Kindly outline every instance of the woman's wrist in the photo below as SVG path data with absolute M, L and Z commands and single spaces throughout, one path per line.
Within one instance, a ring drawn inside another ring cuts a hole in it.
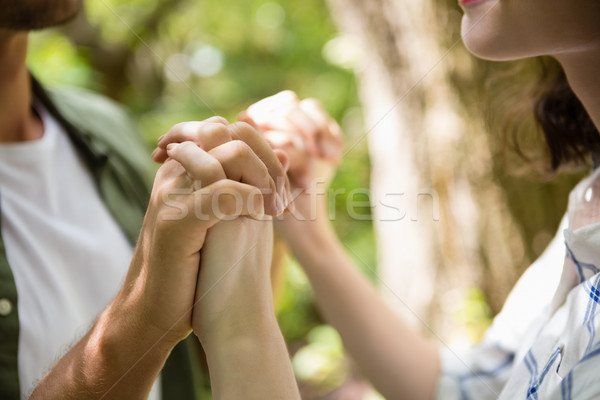
M 275 335 L 280 334 L 279 326 L 272 307 L 261 311 L 253 310 L 245 315 L 239 314 L 237 318 L 230 317 L 220 322 L 217 326 L 209 327 L 201 332 L 198 332 L 197 335 L 208 355 L 212 351 L 220 351 L 219 349 L 227 348 L 234 344 L 241 346 L 248 343 L 256 343 L 254 344 L 267 343 Z
M 288 399 L 300 399 L 289 360 L 289 355 L 282 335 L 276 322 L 256 330 L 225 340 L 221 337 L 207 343 L 203 343 L 211 375 L 211 383 L 214 399 L 220 399 L 241 398 L 254 400 L 267 398 Z
M 279 330 L 275 314 L 272 291 L 268 275 L 253 276 L 251 273 L 235 279 L 236 283 L 228 288 L 230 295 L 221 297 L 219 301 L 220 307 L 212 307 L 210 311 L 205 308 L 196 309 L 194 332 L 204 346 L 217 348 L 234 340 L 255 339 Z M 215 288 L 212 296 L 220 288 Z M 208 300 L 214 302 L 217 298 Z M 248 266 L 247 271 L 253 267 Z
M 296 243 L 308 246 L 316 245 L 321 242 L 323 238 L 330 237 L 333 232 L 329 215 L 329 204 L 325 196 L 303 193 L 295 199 L 296 210 L 289 214 L 285 214 L 275 219 L 275 227 L 278 234 L 292 246 Z

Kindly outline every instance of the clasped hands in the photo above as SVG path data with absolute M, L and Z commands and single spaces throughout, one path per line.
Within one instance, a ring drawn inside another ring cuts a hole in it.
M 223 118 L 215 117 L 199 122 L 188 122 L 175 125 L 160 139 L 152 158 L 162 164 L 157 173 L 149 204 L 132 263 L 120 295 L 135 319 L 160 341 L 172 346 L 194 332 L 206 347 L 241 336 L 264 335 L 277 326 L 274 314 L 270 278 L 273 228 L 271 217 L 293 209 L 292 188 L 287 173 L 289 168 L 295 186 L 302 186 L 302 180 L 308 179 L 305 158 L 298 155 L 312 152 L 325 159 L 340 158 L 341 135 L 337 126 L 314 102 L 302 104 L 292 92 L 283 92 L 252 107 L 240 117 L 244 122 L 229 123 Z

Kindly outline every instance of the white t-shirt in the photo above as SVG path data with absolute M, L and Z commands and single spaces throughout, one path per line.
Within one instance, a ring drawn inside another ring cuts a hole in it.
M 2 232 L 8 259 L 17 286 L 20 329 L 18 356 L 19 375 L 22 398 L 27 398 L 43 376 L 90 328 L 98 315 L 117 293 L 123 281 L 133 254 L 132 247 L 100 198 L 91 175 L 62 127 L 41 107 L 37 107 L 44 125 L 44 135 L 40 140 L 0 145 L 0 206 L 2 222 Z M 149 399 L 159 399 L 159 385 L 155 384 Z

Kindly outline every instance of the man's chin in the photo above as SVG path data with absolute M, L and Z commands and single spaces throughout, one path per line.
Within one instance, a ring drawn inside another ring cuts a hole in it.
M 71 14 L 65 16 L 52 22 L 48 22 L 45 24 L 40 24 L 39 26 L 33 27 L 27 30 L 34 31 L 41 30 L 66 24 L 68 23 L 77 17 L 81 11 L 81 7 L 76 8 Z
M 70 21 L 79 13 L 82 7 L 82 0 L 6 0 L 4 6 L 4 10 L 0 11 L 0 29 L 12 31 L 28 31 L 39 30 L 55 26 L 61 25 Z

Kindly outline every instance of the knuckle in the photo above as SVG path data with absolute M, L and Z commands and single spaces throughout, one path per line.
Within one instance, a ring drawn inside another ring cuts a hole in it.
M 186 140 L 186 141 L 181 142 L 178 146 L 175 147 L 175 150 L 181 149 L 186 150 L 191 150 L 196 148 L 198 146 L 194 143 Z
M 175 147 L 170 150 L 170 155 L 173 157 L 178 158 L 183 157 L 184 161 L 188 153 L 195 150 L 197 146 L 192 142 L 188 141 L 184 141 L 174 146 Z
M 242 195 L 237 188 L 231 185 L 230 181 L 222 180 L 213 185 L 211 195 L 212 200 L 211 205 L 218 205 L 218 210 L 214 210 L 225 215 L 232 215 L 237 213 L 240 211 Z
M 215 122 L 210 124 L 210 129 L 208 133 L 210 136 L 221 141 L 228 141 L 231 137 L 226 125 L 224 125 L 221 123 Z
M 186 139 L 190 139 L 194 138 L 197 134 L 201 126 L 201 123 L 194 121 L 187 121 L 185 122 L 181 122 L 175 125 L 172 129 L 175 135 L 180 136 Z
M 179 122 L 171 127 L 168 132 L 167 134 L 173 134 L 180 133 L 187 122 Z
M 211 185 L 210 190 L 210 196 L 213 197 L 218 194 L 228 190 L 229 186 L 228 181 L 223 179 L 223 180 L 216 181 L 216 182 Z
M 200 181 L 204 180 L 210 182 L 214 182 L 219 180 L 223 178 L 223 172 L 222 167 L 219 161 L 211 157 L 206 160 L 200 168 L 198 175 Z
M 230 125 L 229 125 L 231 133 L 234 138 L 238 138 L 242 140 L 249 138 L 258 134 L 252 125 L 242 121 L 238 121 Z
M 222 194 L 219 198 L 219 204 L 221 213 L 228 215 L 233 215 L 238 211 L 239 203 L 236 199 L 237 198 L 230 193 Z
M 212 117 L 207 119 L 206 122 L 216 123 L 221 124 L 227 125 L 229 123 L 227 119 L 221 116 L 214 116 Z
M 173 158 L 168 159 L 158 168 L 154 182 L 155 185 L 160 186 L 173 175 L 180 173 L 182 168 L 180 163 Z
M 303 105 L 306 105 L 310 107 L 318 109 L 322 109 L 322 105 L 320 101 L 315 98 L 307 98 L 299 102 Z
M 210 201 L 204 196 L 196 195 L 194 203 L 194 207 L 195 217 L 200 220 L 205 222 L 211 220 L 215 215 L 214 211 L 214 207 L 212 206 Z
M 252 151 L 248 144 L 241 140 L 233 140 L 231 145 L 233 148 L 234 157 L 247 158 L 251 155 Z
M 290 90 L 285 90 L 279 93 L 281 96 L 296 102 L 298 101 L 298 97 L 296 93 L 294 91 Z
M 272 179 L 271 175 L 268 169 L 264 163 L 260 163 L 259 167 L 261 176 L 263 179 L 264 180 L 268 179 Z M 278 166 L 274 167 L 277 168 L 277 167 Z

